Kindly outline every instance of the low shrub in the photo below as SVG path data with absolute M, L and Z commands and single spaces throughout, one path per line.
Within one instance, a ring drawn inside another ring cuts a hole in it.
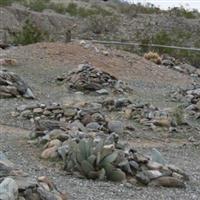
M 184 17 L 190 19 L 194 19 L 200 17 L 200 15 L 199 11 L 195 9 L 191 10 L 186 9 L 182 6 L 180 7 L 176 7 L 169 10 L 170 14 L 174 15 L 178 17 Z
M 0 6 L 8 6 L 12 4 L 13 2 L 13 0 L 0 0 Z
M 94 15 L 96 16 L 91 16 L 88 20 L 88 29 L 92 31 L 93 33 L 97 34 L 101 34 L 106 33 L 113 32 L 117 30 L 117 26 L 119 25 L 119 21 L 118 17 L 114 16 L 110 16 Z
M 22 3 L 24 6 L 28 7 L 32 10 L 40 12 L 47 8 L 48 8 L 48 3 L 49 5 L 50 0 L 31 0 L 27 1 L 23 0 Z
M 147 60 L 149 60 L 155 63 L 156 64 L 161 64 L 161 58 L 158 53 L 150 51 L 150 52 L 144 54 L 144 58 Z
M 17 33 L 14 37 L 13 42 L 16 44 L 20 44 L 25 45 L 35 43 L 46 40 L 48 38 L 48 34 L 42 31 L 37 27 L 36 27 L 30 19 L 27 19 L 21 31 Z

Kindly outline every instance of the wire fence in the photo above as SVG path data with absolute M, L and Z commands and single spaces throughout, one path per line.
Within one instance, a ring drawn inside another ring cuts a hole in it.
M 119 45 L 134 46 L 152 47 L 166 48 L 171 49 L 187 50 L 188 51 L 199 51 L 200 53 L 200 48 L 191 47 L 187 47 L 173 46 L 164 45 L 156 44 L 144 44 L 131 42 L 127 42 L 113 41 L 93 40 L 88 40 L 86 41 L 91 41 L 92 43 L 107 44 Z

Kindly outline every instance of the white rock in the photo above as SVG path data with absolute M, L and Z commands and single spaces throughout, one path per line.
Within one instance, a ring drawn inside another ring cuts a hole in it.
M 1 182 L 0 187 L 0 199 L 3 200 L 16 200 L 18 197 L 18 187 L 15 181 L 11 178 L 6 178 L 2 181 L 4 182 Z

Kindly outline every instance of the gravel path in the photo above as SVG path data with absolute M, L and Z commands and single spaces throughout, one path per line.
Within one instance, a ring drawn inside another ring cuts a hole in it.
M 7 124 L 8 126 L 0 125 L 0 151 L 5 152 L 9 159 L 33 177 L 44 175 L 50 176 L 62 190 L 69 193 L 70 199 L 83 200 L 130 200 L 200 200 L 200 148 L 187 143 L 187 137 L 184 138 L 184 134 L 179 141 L 170 141 L 166 143 L 167 136 L 163 138 L 163 132 L 153 143 L 152 138 L 156 137 L 157 133 L 152 134 L 148 132 L 144 133 L 142 129 L 133 134 L 132 142 L 144 153 L 148 153 L 153 147 L 157 147 L 164 155 L 169 162 L 182 168 L 189 174 L 191 180 L 187 185 L 186 189 L 152 188 L 140 187 L 132 186 L 131 188 L 122 184 L 116 184 L 108 182 L 98 182 L 78 179 L 70 176 L 60 169 L 60 163 L 45 162 L 39 158 L 41 148 L 27 144 L 28 130 L 9 126 L 14 125 L 18 127 L 26 127 L 30 129 L 30 124 L 23 124 L 23 121 L 17 121 L 10 116 L 10 112 L 20 105 L 38 101 L 46 103 L 50 101 L 64 102 L 85 100 L 95 98 L 93 97 L 83 96 L 83 97 L 71 95 L 65 86 L 60 86 L 55 84 L 55 77 L 74 68 L 83 61 L 87 61 L 100 68 L 107 71 L 128 82 L 132 85 L 134 91 L 130 98 L 138 101 L 149 102 L 159 106 L 171 106 L 177 104 L 169 101 L 168 92 L 181 88 L 189 87 L 193 81 L 191 77 L 173 71 L 153 64 L 135 55 L 123 52 L 109 50 L 109 56 L 95 53 L 94 48 L 86 49 L 76 44 L 49 44 L 43 43 L 10 49 L 0 53 L 0 55 L 17 59 L 19 66 L 9 67 L 8 69 L 20 75 L 32 88 L 38 99 L 33 101 L 22 99 L 0 99 L 0 124 Z M 187 133 L 187 136 L 191 135 L 192 131 Z M 98 45 L 99 50 L 104 48 Z M 147 139 L 144 139 L 147 134 Z
M 47 163 L 39 159 L 39 153 L 41 148 L 27 144 L 27 138 L 29 131 L 22 129 L 5 126 L 0 126 L 0 151 L 3 151 L 11 161 L 15 163 L 26 172 L 27 172 L 33 177 L 44 175 L 50 176 L 60 189 L 69 193 L 70 199 L 75 200 L 97 200 L 95 199 L 104 200 L 143 200 L 199 200 L 200 192 L 200 161 L 199 157 L 200 153 L 200 148 L 188 144 L 184 145 L 179 143 L 168 144 L 158 148 L 169 162 L 182 167 L 189 175 L 191 179 L 187 184 L 186 189 L 155 188 L 142 187 L 136 186 L 128 187 L 122 184 L 116 184 L 109 182 L 101 182 L 84 180 L 72 177 L 68 175 L 58 167 L 59 165 L 55 163 Z M 147 153 L 151 150 L 151 149 L 147 147 L 140 150 Z M 140 144 L 144 144 L 142 140 Z

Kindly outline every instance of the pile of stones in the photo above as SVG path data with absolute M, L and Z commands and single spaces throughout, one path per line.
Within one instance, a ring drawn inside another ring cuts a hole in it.
M 151 52 L 148 53 L 144 55 L 146 55 L 145 58 L 152 61 L 153 62 L 159 65 L 163 65 L 169 68 L 184 74 L 187 74 L 194 77 L 200 77 L 200 69 L 197 68 L 193 66 L 186 63 L 182 63 L 178 60 L 177 60 L 173 57 L 170 56 L 166 54 L 164 54 L 160 57 L 157 53 Z
M 121 121 L 110 120 L 105 113 L 109 111 L 119 111 L 125 115 L 129 119 L 136 119 L 145 125 L 164 126 L 170 127 L 172 122 L 170 112 L 167 110 L 160 109 L 148 104 L 135 104 L 126 98 L 115 99 L 109 98 L 99 102 L 82 103 L 71 105 L 62 105 L 54 103 L 48 105 L 44 104 L 27 105 L 23 105 L 17 108 L 19 117 L 26 117 L 29 112 L 28 118 L 34 122 L 34 129 L 30 134 L 30 138 L 29 143 L 40 145 L 44 148 L 41 154 L 41 158 L 46 159 L 63 161 L 65 170 L 70 173 L 92 179 L 119 181 L 123 181 L 127 183 L 137 183 L 151 186 L 149 185 L 172 187 L 185 187 L 184 181 L 189 177 L 181 170 L 171 165 L 168 165 L 157 150 L 153 150 L 151 158 L 138 152 L 125 141 L 119 140 L 120 136 L 124 134 L 127 129 L 131 130 Z M 167 123 L 162 120 L 169 120 Z M 48 112 L 48 116 L 44 114 Z
M 17 97 L 22 96 L 26 98 L 34 98 L 34 96 L 30 88 L 19 76 L 12 72 L 8 72 L 7 70 L 0 70 L 0 98 L 4 98 Z
M 151 127 L 153 130 L 157 127 L 164 127 L 170 130 L 174 130 L 176 129 L 172 127 L 177 127 L 178 125 L 182 125 L 186 123 L 184 110 L 180 108 L 160 108 L 147 103 L 148 104 L 142 103 L 134 103 L 130 100 L 127 98 L 114 99 L 108 98 L 103 101 L 101 105 L 110 111 L 120 111 L 125 114 L 124 115 L 126 119 L 130 120 L 134 120 L 139 123 L 143 125 Z
M 109 135 L 99 134 L 95 132 L 82 132 L 77 126 L 73 126 L 71 130 L 54 129 L 48 131 L 45 135 L 37 134 L 29 142 L 33 144 L 42 144 L 44 148 L 43 152 L 41 154 L 41 158 L 53 160 L 62 160 L 64 164 L 64 169 L 69 173 L 77 176 L 91 179 L 116 181 L 123 182 L 127 184 L 140 184 L 148 186 L 155 186 L 174 187 L 185 188 L 185 181 L 189 180 L 188 176 L 180 169 L 167 163 L 158 150 L 154 149 L 153 148 L 151 156 L 146 156 L 138 152 L 126 142 L 119 140 L 119 135 L 113 132 Z
M 185 96 L 188 102 L 189 102 L 189 106 L 187 106 L 186 111 L 190 113 L 190 115 L 193 115 L 196 119 L 200 119 L 200 86 L 199 88 L 191 89 L 193 90 L 188 90 L 185 92 Z
M 39 104 L 22 105 L 16 108 L 16 111 L 12 113 L 12 115 L 19 118 L 29 119 L 32 121 L 41 119 L 46 120 L 51 120 L 70 123 L 78 120 L 85 126 L 86 126 L 90 123 L 98 122 L 99 126 L 104 127 L 102 126 L 106 126 L 107 122 L 106 121 L 105 116 L 101 110 L 102 107 L 101 104 L 95 103 L 86 103 L 83 105 L 73 105 L 65 104 L 61 105 L 57 103 L 52 103 L 48 104 L 38 103 Z
M 145 126 L 149 126 L 153 130 L 157 127 L 163 127 L 171 130 L 173 126 L 174 127 L 184 124 L 185 120 L 185 115 L 184 110 L 171 108 L 161 109 L 150 104 L 135 104 L 127 98 L 119 98 L 115 99 L 111 98 L 108 98 L 101 101 L 93 102 L 83 102 L 75 104 L 65 104 L 51 103 L 49 104 L 39 103 L 27 105 L 22 105 L 16 108 L 16 111 L 12 112 L 13 116 L 19 119 L 27 119 L 35 123 L 39 121 L 53 121 L 62 122 L 66 126 L 70 124 L 79 124 L 79 128 L 82 127 L 81 130 L 94 131 L 102 131 L 106 133 L 113 133 L 111 132 L 122 133 L 127 132 L 129 129 L 134 130 L 134 127 L 131 128 L 129 124 L 122 121 L 133 120 Z M 112 120 L 108 117 L 108 113 L 112 113 L 113 112 L 117 112 L 124 120 L 120 121 Z M 37 125 L 39 130 L 46 130 Z
M 14 164 L 7 159 L 5 155 L 1 152 L 0 153 L 0 199 L 3 200 L 33 200 L 31 199 L 40 200 L 47 200 L 52 199 L 67 200 L 67 195 L 59 191 L 58 190 L 55 186 L 47 177 L 43 176 L 37 178 L 37 179 L 29 177 L 28 175 L 21 170 L 16 168 Z
M 73 71 L 68 74 L 63 74 L 62 76 L 58 77 L 57 76 L 57 81 L 67 81 L 69 86 L 69 88 L 80 91 L 85 92 L 83 91 L 90 92 L 95 92 L 100 95 L 102 95 L 109 94 L 109 90 L 116 92 L 122 93 L 127 92 L 132 90 L 122 81 L 120 80 L 108 73 L 104 71 L 102 71 L 88 64 L 82 64 L 80 65 L 79 65 L 77 70 Z

